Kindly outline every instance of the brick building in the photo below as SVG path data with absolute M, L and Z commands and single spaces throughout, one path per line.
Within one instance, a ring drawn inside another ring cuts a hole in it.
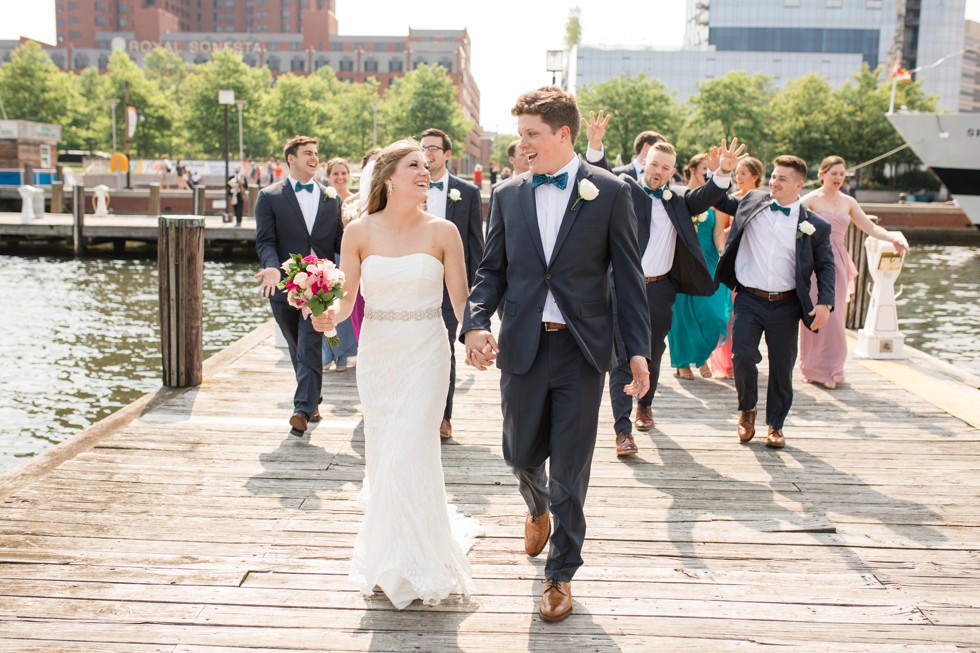
M 286 73 L 307 74 L 325 65 L 333 68 L 339 79 L 361 82 L 374 76 L 384 91 L 394 79 L 424 63 L 443 66 L 453 79 L 464 116 L 475 123 L 464 146 L 453 153 L 462 172 L 470 172 L 478 162 L 488 167 L 490 152 L 479 125 L 480 94 L 470 71 L 471 42 L 467 30 L 429 30 L 409 28 L 408 36 L 360 36 L 340 35 L 336 12 L 336 0 L 56 0 L 57 44 L 47 50 L 55 64 L 66 70 L 81 70 L 94 65 L 104 70 L 111 52 L 122 48 L 140 65 L 148 52 L 159 46 L 178 53 L 189 63 L 206 63 L 216 49 L 231 48 L 241 53 L 246 64 L 258 67 L 267 66 L 275 74 Z M 0 43 L 0 58 L 18 45 L 14 42 L 7 47 Z

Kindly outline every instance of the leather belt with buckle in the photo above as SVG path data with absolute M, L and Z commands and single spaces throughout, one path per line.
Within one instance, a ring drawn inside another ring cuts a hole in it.
M 542 330 L 546 332 L 552 332 L 564 330 L 568 328 L 566 324 L 562 323 L 552 322 L 542 322 Z
M 738 290 L 743 291 L 760 298 L 765 299 L 771 302 L 785 301 L 793 298 L 796 296 L 796 292 L 792 290 L 780 292 L 773 292 L 765 291 L 754 288 L 742 286 L 740 285 Z
M 645 281 L 647 284 L 657 282 L 668 278 L 669 272 L 664 274 L 655 276 L 651 276 L 645 277 Z

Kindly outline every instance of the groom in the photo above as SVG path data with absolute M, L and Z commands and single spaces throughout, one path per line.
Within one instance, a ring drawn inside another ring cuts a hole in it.
M 482 370 L 495 358 L 501 373 L 504 457 L 519 481 L 520 491 L 529 509 L 525 522 L 525 553 L 535 557 L 551 538 L 539 615 L 546 621 L 559 621 L 572 611 L 571 579 L 579 567 L 586 528 L 584 510 L 604 378 L 614 361 L 613 327 L 610 306 L 610 267 L 622 303 L 619 318 L 634 380 L 625 391 L 643 396 L 649 387 L 648 353 L 650 337 L 646 296 L 636 238 L 636 220 L 628 186 L 609 173 L 580 161 L 573 149 L 581 118 L 574 96 L 556 87 L 546 87 L 521 95 L 511 113 L 517 117 L 521 152 L 533 173 L 513 178 L 495 189 L 485 253 L 464 313 L 462 332 L 468 363 Z M 491 318 L 505 294 L 499 347 L 490 332 Z M 550 458 L 550 479 L 544 465 Z
M 296 136 L 285 142 L 284 157 L 289 168 L 289 176 L 261 190 L 255 206 L 256 230 L 256 249 L 263 268 L 255 277 L 261 279 L 260 290 L 268 298 L 276 321 L 286 340 L 297 383 L 293 401 L 294 411 L 289 420 L 292 435 L 303 436 L 309 422 L 320 422 L 318 406 L 321 400 L 323 335 L 314 330 L 310 320 L 304 318 L 301 311 L 290 306 L 286 300 L 286 293 L 276 289 L 281 277 L 281 264 L 293 254 L 310 255 L 335 260 L 341 246 L 340 200 L 334 192 L 332 199 L 326 195 L 326 190 L 313 179 L 318 163 L 318 140 L 310 137 Z

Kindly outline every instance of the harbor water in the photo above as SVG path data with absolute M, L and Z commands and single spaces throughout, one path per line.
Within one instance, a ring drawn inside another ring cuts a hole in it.
M 10 468 L 68 438 L 161 385 L 161 371 L 156 260 L 144 258 L 72 258 L 0 255 L 0 285 L 4 302 L 0 320 L 0 474 Z M 980 314 L 980 248 L 967 245 L 915 245 L 899 280 L 899 319 L 907 344 L 980 376 L 980 348 L 977 337 Z M 205 262 L 204 274 L 204 356 L 218 352 L 271 317 L 268 302 L 257 293 L 254 258 Z

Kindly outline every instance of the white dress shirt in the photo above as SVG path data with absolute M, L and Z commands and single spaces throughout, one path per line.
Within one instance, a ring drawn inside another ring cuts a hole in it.
M 573 155 L 572 160 L 555 173 L 554 177 L 564 172 L 568 174 L 567 187 L 563 190 L 552 184 L 541 184 L 534 191 L 538 224 L 546 261 L 550 264 L 560 227 L 573 192 L 576 187 L 576 176 L 579 169 L 579 158 Z M 549 322 L 566 323 L 552 294 L 549 289 L 543 311 L 542 321 Z
M 651 209 L 651 219 L 649 239 L 645 246 L 641 259 L 641 266 L 645 277 L 652 277 L 665 274 L 670 271 L 673 263 L 676 247 L 677 233 L 667 212 L 663 200 L 650 195 Z
M 308 233 L 312 233 L 322 191 L 312 178 L 308 183 L 314 184 L 313 191 L 309 192 L 305 190 L 295 191 L 297 180 L 290 175 L 285 182 L 293 189 L 296 196 L 304 218 L 307 227 Z
M 448 185 L 450 174 L 445 169 L 442 179 L 431 179 L 431 183 L 440 182 L 444 183 L 441 190 L 437 187 L 429 187 L 427 194 L 426 211 L 435 216 L 444 219 L 446 218 L 447 210 Z
M 789 205 L 790 212 L 788 216 L 779 211 L 774 211 L 770 208 L 771 202 L 746 225 L 735 263 L 735 271 L 738 282 L 744 286 L 770 292 L 785 292 L 796 288 L 796 238 L 801 203 L 799 199 Z
M 632 161 L 636 175 L 637 180 L 644 180 L 644 165 L 635 159 Z

